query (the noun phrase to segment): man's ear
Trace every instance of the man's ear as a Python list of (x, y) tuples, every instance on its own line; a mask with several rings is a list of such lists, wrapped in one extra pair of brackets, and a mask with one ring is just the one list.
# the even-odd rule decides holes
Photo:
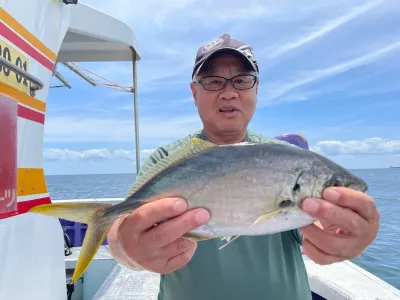
[(197, 106), (197, 97), (196, 84), (192, 82), (191, 81), (190, 86), (194, 100), (195, 105)]

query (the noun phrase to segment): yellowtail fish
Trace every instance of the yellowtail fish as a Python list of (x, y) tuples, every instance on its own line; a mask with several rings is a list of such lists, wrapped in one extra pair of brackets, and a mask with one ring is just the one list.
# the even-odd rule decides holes
[(185, 236), (199, 241), (216, 238), (229, 238), (244, 235), (265, 235), (298, 228), (312, 223), (317, 220), (299, 208), (302, 200), (309, 197), (320, 197), (325, 188), (331, 186), (342, 186), (365, 192), (367, 188), (367, 184), (349, 171), (330, 160), (314, 152), (283, 142), (275, 140), (265, 143), (250, 143), (246, 142), (227, 145), (218, 145), (194, 137), (184, 148), (167, 157), (148, 170), (145, 175), (139, 178), (129, 191), (125, 200), (115, 205), (94, 203), (90, 202), (40, 205), (30, 211), (89, 224), (71, 283), (74, 283), (84, 272), (105, 238), (112, 224), (119, 216), (128, 213), (147, 203), (149, 198), (159, 194), (167, 194), (185, 198), (189, 208), (203, 207), (209, 210), (211, 217), (208, 223), (190, 232)]

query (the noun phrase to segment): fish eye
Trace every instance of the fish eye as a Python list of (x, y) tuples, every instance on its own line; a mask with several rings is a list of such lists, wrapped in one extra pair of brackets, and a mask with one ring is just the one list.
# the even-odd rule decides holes
[(283, 201), (279, 203), (279, 207), (281, 208), (290, 207), (295, 205), (295, 202), (291, 200), (283, 200)]

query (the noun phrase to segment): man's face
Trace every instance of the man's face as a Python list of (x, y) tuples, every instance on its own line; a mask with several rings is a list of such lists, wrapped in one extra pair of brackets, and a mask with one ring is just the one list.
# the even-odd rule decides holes
[[(191, 88), (195, 104), (198, 109), (199, 115), (204, 125), (206, 131), (212, 132), (215, 135), (232, 135), (240, 133), (246, 130), (254, 112), (257, 100), (258, 84), (258, 80), (252, 89), (238, 90), (233, 87), (231, 82), (228, 81), (224, 89), (217, 91), (209, 91), (204, 89), (200, 83), (191, 83)], [(248, 74), (255, 75), (255, 72), (246, 71), (244, 64), (239, 58), (228, 54), (221, 54), (209, 61), (203, 74), (197, 77), (198, 80), (206, 76), (221, 76), (227, 78), (231, 78), (238, 75)]]

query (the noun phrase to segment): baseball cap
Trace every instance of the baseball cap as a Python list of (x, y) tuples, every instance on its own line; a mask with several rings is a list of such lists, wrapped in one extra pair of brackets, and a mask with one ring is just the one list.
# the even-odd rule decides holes
[(224, 34), (219, 37), (215, 39), (210, 42), (205, 44), (198, 49), (192, 74), (192, 78), (197, 75), (206, 62), (215, 54), (220, 52), (231, 53), (237, 55), (245, 60), (251, 68), (253, 70), (258, 73), (259, 71), (258, 66), (252, 47), (243, 41), (232, 39), (229, 34)]

